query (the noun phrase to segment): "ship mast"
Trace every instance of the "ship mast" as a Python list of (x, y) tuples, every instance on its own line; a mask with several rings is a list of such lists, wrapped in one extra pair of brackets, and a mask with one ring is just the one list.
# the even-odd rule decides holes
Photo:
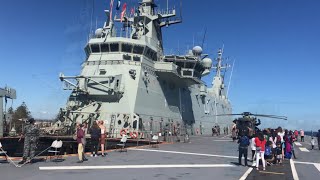
[(218, 57), (216, 58), (217, 62), (216, 67), (214, 67), (212, 68), (216, 69), (216, 74), (213, 79), (212, 84), (212, 88), (214, 93), (219, 96), (224, 96), (225, 98), (224, 85), (224, 77), (222, 77), (221, 72), (221, 70), (227, 68), (227, 66), (223, 66), (222, 63), (223, 57), (222, 59), (223, 51), (224, 50), (220, 49), (218, 51)]

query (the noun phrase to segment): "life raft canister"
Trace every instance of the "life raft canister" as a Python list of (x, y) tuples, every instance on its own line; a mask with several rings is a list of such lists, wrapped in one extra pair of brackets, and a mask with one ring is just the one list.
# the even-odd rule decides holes
[(122, 136), (127, 134), (126, 130), (124, 129), (123, 128), (120, 132), (121, 137)]

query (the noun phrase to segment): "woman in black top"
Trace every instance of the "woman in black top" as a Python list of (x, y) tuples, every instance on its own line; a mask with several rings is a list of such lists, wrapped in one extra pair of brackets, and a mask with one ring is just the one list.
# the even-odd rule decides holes
[(92, 126), (90, 130), (91, 138), (91, 147), (92, 157), (97, 157), (97, 152), (99, 148), (99, 144), (100, 132), (101, 131), (99, 127), (95, 121), (94, 121)]

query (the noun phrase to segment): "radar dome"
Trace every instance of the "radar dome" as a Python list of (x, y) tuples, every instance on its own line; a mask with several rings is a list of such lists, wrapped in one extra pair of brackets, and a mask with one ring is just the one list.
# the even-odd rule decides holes
[(98, 38), (102, 37), (103, 31), (103, 29), (102, 28), (98, 28), (95, 32), (95, 36)]
[(199, 46), (195, 46), (192, 50), (193, 54), (197, 56), (197, 55), (201, 55), (202, 53), (202, 48)]
[(212, 66), (212, 59), (208, 58), (204, 58), (202, 61), (202, 65), (206, 68), (211, 68)]

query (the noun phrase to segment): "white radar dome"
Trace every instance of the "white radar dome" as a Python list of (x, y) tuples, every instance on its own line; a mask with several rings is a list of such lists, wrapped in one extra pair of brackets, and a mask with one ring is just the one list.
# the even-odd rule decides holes
[(192, 50), (193, 54), (197, 56), (201, 55), (202, 53), (202, 48), (199, 46), (195, 46)]
[(103, 29), (102, 28), (98, 28), (95, 32), (95, 36), (98, 38), (102, 37), (103, 31)]
[(212, 59), (208, 58), (204, 58), (202, 61), (202, 65), (206, 68), (211, 68), (212, 66)]

